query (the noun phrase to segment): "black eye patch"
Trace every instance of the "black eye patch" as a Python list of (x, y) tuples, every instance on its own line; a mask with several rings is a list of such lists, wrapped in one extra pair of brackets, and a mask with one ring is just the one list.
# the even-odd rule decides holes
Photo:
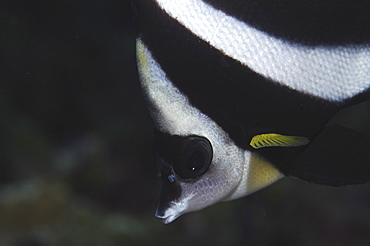
[(201, 136), (193, 135), (183, 137), (176, 135), (172, 136), (167, 134), (157, 132), (156, 136), (155, 153), (165, 160), (166, 164), (172, 166), (175, 173), (183, 178), (195, 178), (205, 173), (211, 164), (213, 156), (213, 149), (210, 141), (206, 138)]
[(199, 176), (205, 173), (210, 165), (212, 161), (213, 155), (213, 150), (211, 144), (207, 138), (198, 136), (189, 136), (181, 139), (180, 149), (179, 153), (174, 163), (174, 169), (177, 174), (184, 178), (194, 178)]

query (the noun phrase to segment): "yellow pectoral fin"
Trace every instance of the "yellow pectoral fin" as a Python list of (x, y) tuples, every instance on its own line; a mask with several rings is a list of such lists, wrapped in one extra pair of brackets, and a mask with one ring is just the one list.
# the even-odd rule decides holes
[(269, 162), (262, 157), (257, 154), (253, 153), (251, 156), (247, 182), (248, 192), (248, 194), (252, 193), (261, 189), (268, 186), (269, 185), (280, 179), (283, 175), (280, 171)]
[(257, 149), (267, 147), (294, 147), (306, 145), (309, 143), (309, 139), (305, 137), (297, 136), (288, 136), (275, 133), (266, 133), (268, 134), (263, 134), (257, 135), (252, 138), (250, 142), (250, 145), (255, 149)]

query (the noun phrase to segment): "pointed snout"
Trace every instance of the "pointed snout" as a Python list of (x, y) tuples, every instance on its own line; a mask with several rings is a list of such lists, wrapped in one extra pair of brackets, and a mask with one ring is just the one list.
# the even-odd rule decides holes
[(180, 216), (184, 211), (186, 207), (182, 204), (172, 202), (168, 202), (166, 203), (159, 203), (159, 204), (156, 210), (155, 215), (157, 218), (161, 219), (164, 224), (168, 224), (170, 223)]

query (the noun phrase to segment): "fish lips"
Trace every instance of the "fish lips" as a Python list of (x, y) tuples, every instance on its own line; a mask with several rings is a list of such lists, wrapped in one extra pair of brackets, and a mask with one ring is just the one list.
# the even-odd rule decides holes
[(157, 218), (161, 219), (164, 224), (168, 224), (172, 222), (180, 216), (181, 216), (186, 209), (187, 206), (183, 203), (170, 202), (167, 202), (163, 203), (159, 203), (159, 204), (156, 210), (155, 215)]

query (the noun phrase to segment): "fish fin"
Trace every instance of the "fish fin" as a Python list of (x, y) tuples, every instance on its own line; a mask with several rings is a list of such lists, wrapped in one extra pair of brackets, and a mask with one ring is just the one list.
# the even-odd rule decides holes
[(257, 135), (252, 138), (250, 142), (250, 145), (255, 149), (257, 149), (267, 147), (294, 147), (306, 145), (309, 143), (309, 139), (305, 137), (295, 136), (291, 136), (283, 135), (275, 133), (266, 133), (268, 134), (263, 134)]
[(365, 183), (370, 180), (370, 139), (369, 137), (354, 130), (338, 125), (332, 125), (324, 128), (305, 150), (299, 158), (297, 167), (288, 174), (290, 175), (313, 183), (337, 186), (355, 185)]

